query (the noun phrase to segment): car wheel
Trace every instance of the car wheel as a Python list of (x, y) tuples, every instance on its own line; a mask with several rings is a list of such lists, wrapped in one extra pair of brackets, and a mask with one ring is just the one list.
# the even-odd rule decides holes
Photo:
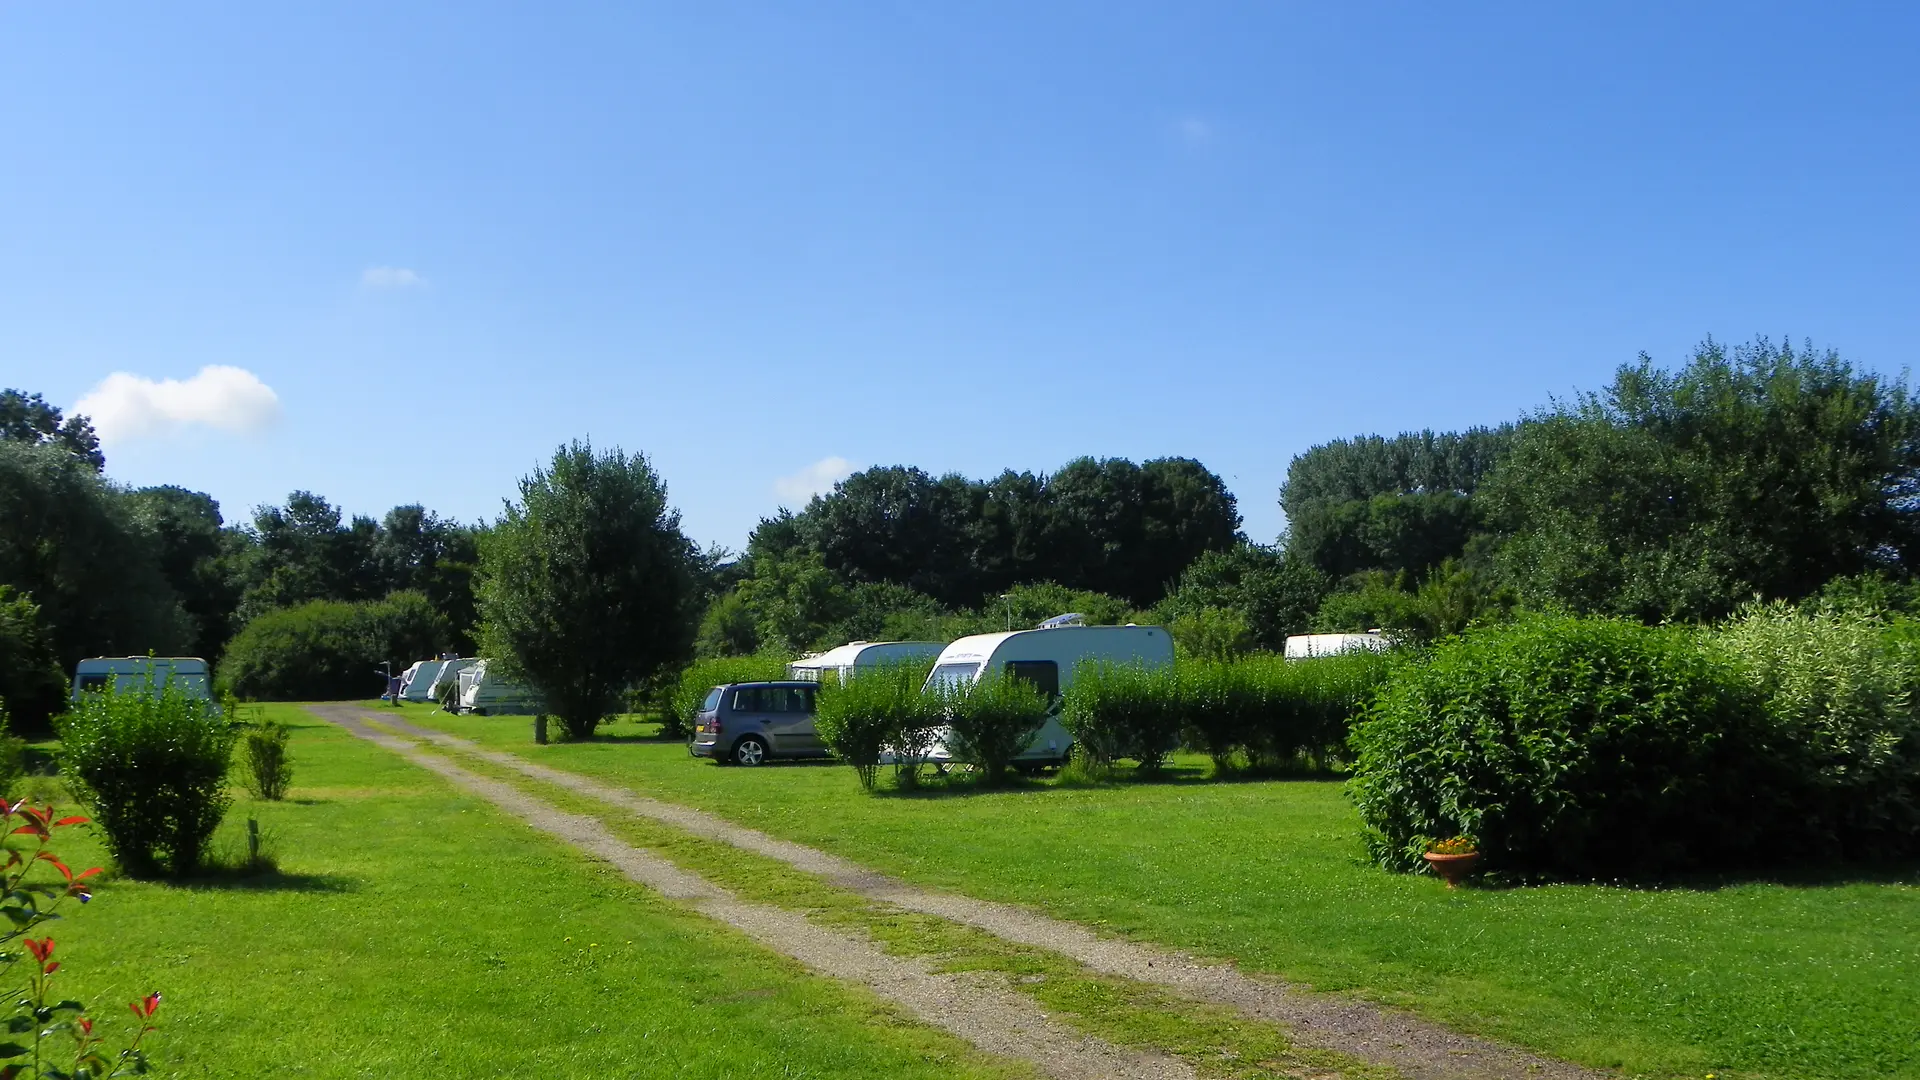
[(732, 762), (744, 766), (758, 766), (764, 763), (767, 757), (767, 745), (757, 736), (749, 735), (741, 739), (735, 744), (731, 756)]

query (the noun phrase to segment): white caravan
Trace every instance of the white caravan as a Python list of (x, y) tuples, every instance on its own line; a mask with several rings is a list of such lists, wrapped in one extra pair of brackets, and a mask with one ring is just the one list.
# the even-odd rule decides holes
[[(472, 658), (444, 660), (427, 689), (427, 700), (434, 702), (441, 701), (448, 688), (457, 685), (460, 674), (478, 661)], [(459, 699), (456, 697), (455, 702), (456, 707)]]
[(188, 657), (138, 657), (100, 657), (83, 659), (77, 664), (71, 696), (76, 703), (85, 691), (104, 690), (110, 683), (116, 692), (138, 692), (150, 684), (156, 687), (170, 685), (186, 696), (203, 700), (212, 700), (208, 668), (204, 659)]
[[(1107, 626), (1045, 625), (1036, 629), (978, 635), (958, 639), (941, 650), (926, 686), (968, 687), (989, 670), (1028, 679), (1052, 698), (1054, 706), (1044, 725), (1014, 763), (1024, 770), (1064, 764), (1073, 740), (1058, 718), (1060, 695), (1073, 681), (1077, 667), (1087, 661), (1161, 668), (1174, 664), (1174, 647), (1167, 629), (1151, 626)], [(940, 735), (928, 760), (938, 766), (951, 761), (950, 729)]]
[(1399, 643), (1397, 638), (1378, 629), (1361, 633), (1330, 633), (1288, 636), (1285, 643), (1284, 655), (1286, 659), (1303, 659), (1330, 656), (1359, 651), (1386, 651)]
[(421, 703), (433, 700), (430, 693), (433, 683), (444, 663), (440, 660), (417, 661), (408, 668), (402, 679), (401, 688), (401, 696), (404, 700)]
[(528, 687), (488, 673), (489, 661), (480, 660), (459, 674), (460, 693), (458, 711), (483, 715), (526, 715), (540, 712), (544, 707), (538, 696)]
[(831, 677), (843, 681), (853, 669), (896, 663), (918, 662), (931, 663), (940, 655), (945, 646), (936, 642), (873, 642), (857, 641), (796, 660), (788, 665), (789, 679), (821, 683)]

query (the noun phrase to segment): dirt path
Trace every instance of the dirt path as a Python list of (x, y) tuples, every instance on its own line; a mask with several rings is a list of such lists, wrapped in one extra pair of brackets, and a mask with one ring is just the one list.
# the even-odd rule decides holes
[(1044, 1075), (1059, 1080), (1194, 1080), (1196, 1074), (1186, 1063), (1167, 1055), (1126, 1049), (1079, 1033), (1047, 1017), (1033, 1001), (983, 973), (935, 974), (924, 962), (888, 955), (864, 937), (827, 930), (788, 910), (739, 900), (731, 893), (654, 855), (626, 844), (594, 818), (566, 813), (526, 795), (507, 784), (475, 774), (438, 755), (421, 751), (414, 743), (370, 728), (358, 706), (308, 706), (316, 715), (393, 752), (507, 811), (518, 819), (614, 866), (630, 879), (730, 927), (826, 976), (862, 984), (931, 1025), (947, 1031), (988, 1053), (1030, 1063)]
[(1334, 1051), (1392, 1066), (1415, 1080), (1598, 1080), (1613, 1075), (1453, 1031), (1399, 1011), (1244, 974), (1231, 964), (1210, 963), (1161, 947), (1099, 936), (1080, 925), (1009, 904), (919, 888), (811, 847), (782, 840), (692, 808), (640, 796), (625, 790), (378, 713), (382, 724), (704, 837), (767, 856), (864, 897), (973, 926), (1003, 939), (1056, 952), (1098, 972), (1168, 988), (1194, 1000), (1230, 1007), (1250, 1017), (1283, 1026), (1297, 1044)]

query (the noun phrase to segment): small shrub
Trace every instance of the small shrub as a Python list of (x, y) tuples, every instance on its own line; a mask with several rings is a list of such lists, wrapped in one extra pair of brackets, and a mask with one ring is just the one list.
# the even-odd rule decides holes
[(248, 726), (243, 741), (246, 770), (243, 780), (249, 793), (258, 799), (278, 801), (284, 798), (290, 786), (293, 769), (288, 750), (290, 731), (285, 725), (276, 721), (268, 721)]
[(1173, 667), (1150, 668), (1139, 664), (1122, 665), (1094, 662), (1081, 665), (1064, 696), (1061, 721), (1075, 739), (1076, 755), (1088, 759), (1088, 775), (1098, 774), (1119, 758), (1132, 758), (1145, 771), (1156, 771), (1177, 744), (1182, 726), (1183, 712), (1179, 680)]
[(1793, 820), (1778, 798), (1787, 779), (1765, 752), (1766, 723), (1761, 703), (1729, 666), (1709, 658), (1689, 631), (1607, 619), (1537, 617), (1507, 626), (1480, 629), (1440, 643), (1426, 660), (1398, 665), (1351, 738), (1359, 760), (1347, 790), (1360, 809), (1371, 855), (1389, 869), (1414, 870), (1436, 838), (1474, 836), (1489, 868), (1582, 878), (1745, 862), (1761, 844), (1777, 845)]
[(199, 867), (206, 845), (231, 802), (225, 785), (235, 736), (231, 727), (210, 702), (185, 696), (168, 684), (133, 692), (111, 689), (87, 693), (59, 722), (63, 770), (74, 793), (102, 828), (110, 851), (129, 875), (150, 876), (164, 869), (181, 876)]
[(710, 690), (715, 686), (738, 682), (781, 680), (787, 678), (786, 661), (780, 654), (763, 653), (751, 656), (713, 658), (697, 660), (682, 671), (670, 696), (669, 733), (677, 733), (684, 737), (690, 730), (691, 721)]
[(1000, 783), (1012, 761), (1031, 742), (1048, 717), (1049, 697), (1027, 680), (990, 671), (964, 689), (944, 696), (944, 709), (954, 737), (956, 756), (978, 766), (984, 783), (990, 786)]
[(844, 683), (830, 678), (821, 685), (814, 726), (822, 739), (835, 754), (853, 765), (864, 788), (872, 791), (881, 758), (890, 750), (896, 754), (897, 773), (903, 786), (913, 786), (929, 739), (925, 732), (939, 718), (935, 700), (920, 693), (923, 664), (892, 664), (859, 669)]

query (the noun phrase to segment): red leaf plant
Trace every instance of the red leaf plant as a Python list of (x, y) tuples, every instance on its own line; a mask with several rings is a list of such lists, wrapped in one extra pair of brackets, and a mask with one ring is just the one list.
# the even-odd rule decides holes
[[(42, 924), (62, 918), (58, 910), (70, 897), (85, 905), (93, 897), (86, 881), (101, 871), (97, 866), (77, 874), (48, 848), (56, 830), (87, 822), (86, 817), (70, 816), (55, 820), (53, 807), (33, 808), (24, 801), (9, 806), (1, 802), (6, 858), (0, 869), (0, 966), (10, 973), (16, 964), (30, 956), (33, 962), (26, 987), (14, 995), (11, 1015), (2, 1014), (6, 1034), (0, 1036), (0, 1080), (98, 1080), (146, 1073), (149, 1065), (140, 1044), (155, 1027), (151, 1021), (161, 1002), (157, 992), (129, 1005), (140, 1026), (125, 1049), (113, 1053), (80, 1002), (53, 996), (52, 981), (62, 963), (51, 959), (57, 946), (53, 936), (30, 937)], [(34, 867), (44, 864), (59, 876), (57, 880), (30, 880)], [(51, 1040), (63, 1035), (71, 1040), (70, 1056), (58, 1052)], [(25, 946), (25, 954), (8, 948), (16, 938)]]

